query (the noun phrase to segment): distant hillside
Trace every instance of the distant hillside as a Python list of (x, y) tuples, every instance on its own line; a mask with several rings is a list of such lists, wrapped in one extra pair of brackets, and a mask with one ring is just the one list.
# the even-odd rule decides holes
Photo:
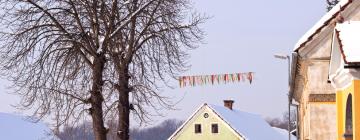
[(167, 140), (177, 129), (179, 127), (182, 125), (183, 121), (181, 121), (172, 119), (170, 120), (166, 120), (164, 121), (160, 124), (156, 126), (144, 129), (131, 129), (131, 136), (132, 140)]
[[(138, 128), (134, 128), (130, 130), (130, 140), (165, 140), (184, 122), (182, 121), (177, 120), (173, 119), (169, 119), (171, 120), (166, 120), (161, 123), (158, 125), (152, 127), (140, 129)], [(75, 127), (66, 127), (62, 130), (58, 136), (61, 140), (94, 140), (94, 138), (91, 123), (87, 122)], [(110, 126), (118, 126), (115, 124), (109, 124), (110, 128), (110, 130), (107, 137), (108, 140), (117, 140), (116, 131), (115, 133), (116, 128)]]

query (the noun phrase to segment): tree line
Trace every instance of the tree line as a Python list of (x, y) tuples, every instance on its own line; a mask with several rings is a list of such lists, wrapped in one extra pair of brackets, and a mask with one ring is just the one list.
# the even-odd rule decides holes
[[(129, 139), (132, 140), (165, 140), (170, 137), (172, 133), (174, 133), (177, 129), (179, 127), (182, 125), (183, 121), (178, 120), (174, 119), (168, 119), (157, 125), (153, 127), (143, 128), (134, 128), (130, 129), (130, 135)], [(91, 126), (91, 122), (85, 122), (78, 126), (66, 126), (60, 133), (56, 134), (57, 137), (62, 140), (95, 140)], [(106, 137), (110, 140), (118, 140), (118, 139), (115, 132), (109, 132)], [(116, 124), (109, 124), (108, 122), (109, 127), (116, 126)]]

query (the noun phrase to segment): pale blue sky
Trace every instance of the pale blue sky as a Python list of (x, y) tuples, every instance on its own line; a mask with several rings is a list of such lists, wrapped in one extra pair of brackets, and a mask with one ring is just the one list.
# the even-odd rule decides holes
[[(234, 108), (249, 112), (260, 114), (266, 117), (281, 117), (287, 106), (287, 62), (273, 57), (274, 53), (283, 53), (290, 54), (297, 40), (325, 14), (326, 10), (326, 5), (325, 0), (216, 0), (193, 0), (194, 6), (199, 12), (204, 13), (212, 17), (202, 27), (206, 33), (204, 44), (198, 49), (191, 51), (192, 56), (189, 62), (192, 66), (186, 75), (245, 72), (251, 71), (255, 72), (255, 78), (253, 84), (243, 83), (239, 83), (224, 85), (206, 86), (169, 89), (165, 89), (162, 95), (173, 96), (175, 101), (183, 97), (182, 101), (175, 106), (179, 110), (166, 111), (161, 111), (166, 117), (154, 117), (154, 124), (169, 118), (186, 119), (200, 105), (206, 102), (208, 103), (222, 105), (222, 99), (234, 99), (235, 103)], [(16, 96), (5, 94), (5, 86), (6, 80), (2, 79), (0, 82), (0, 112), (17, 112), (10, 104), (15, 104), (17, 101)], [(177, 81), (172, 81), (176, 85)]]
[(260, 114), (264, 117), (282, 117), (283, 112), (287, 111), (287, 61), (273, 58), (273, 54), (280, 53), (290, 54), (295, 44), (301, 36), (317, 22), (326, 12), (326, 4), (325, 0), (250, 0), (197, 0), (193, 2), (198, 11), (206, 13), (212, 17), (203, 27), (207, 34), (205, 38), (206, 44), (191, 52), (192, 56), (190, 60), (192, 67), (185, 75), (243, 72), (251, 71), (255, 72), (255, 79), (253, 84), (243, 83), (224, 85), (195, 87), (170, 89), (165, 91), (164, 94), (174, 94), (179, 97), (184, 96), (183, 100), (175, 107), (181, 110), (170, 111), (165, 118), (172, 118), (185, 119), (190, 116), (197, 107), (204, 102), (221, 105), (223, 99), (234, 99), (235, 103), (234, 108), (245, 111)]

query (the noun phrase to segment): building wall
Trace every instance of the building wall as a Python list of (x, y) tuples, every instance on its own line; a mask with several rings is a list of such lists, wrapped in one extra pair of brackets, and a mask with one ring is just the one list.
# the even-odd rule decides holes
[(299, 126), (300, 131), (299, 134), (301, 140), (336, 140), (337, 129), (336, 128), (336, 106), (335, 102), (320, 102), (318, 103), (309, 103), (306, 108), (302, 108), (299, 115), (300, 115)]
[(311, 140), (336, 140), (336, 133), (337, 131), (335, 125), (336, 127), (336, 106), (335, 102), (331, 102), (327, 103), (324, 102), (320, 103), (310, 103), (310, 107), (309, 111), (310, 113), (309, 117), (310, 121), (309, 135)]
[(337, 120), (337, 139), (340, 140), (345, 140), (343, 136), (345, 132), (346, 112), (347, 99), (350, 94), (352, 97), (352, 114), (353, 136), (353, 140), (357, 140), (360, 139), (360, 112), (357, 110), (360, 110), (360, 80), (353, 80), (349, 86), (347, 88), (338, 90), (337, 93)]
[(332, 25), (327, 28), (323, 29), (323, 31), (319, 34), (314, 37), (313, 41), (309, 42), (304, 48), (299, 51), (300, 60), (299, 58), (298, 62), (300, 65), (295, 81), (295, 85), (294, 94), (295, 98), (299, 103), (299, 108), (298, 112), (299, 116), (299, 135), (301, 140), (330, 140), (329, 137), (336, 137), (336, 126), (331, 126), (322, 123), (332, 123), (335, 125), (336, 121), (336, 109), (335, 102), (328, 104), (327, 102), (323, 103), (319, 102), (312, 103), (309, 99), (309, 96), (313, 94), (334, 94), (335, 90), (328, 81), (328, 72), (331, 48), (332, 34)]
[(345, 114), (345, 107), (343, 107), (344, 101), (343, 102), (344, 98), (343, 100), (344, 94), (343, 96), (343, 91), (337, 91), (336, 99), (337, 113), (336, 111), (337, 119), (337, 125), (336, 123), (337, 131), (337, 140), (341, 140), (343, 139), (342, 135), (343, 135), (345, 131), (344, 129), (345, 123), (344, 118), (346, 117), (342, 115)]
[(330, 36), (325, 39), (323, 39), (324, 43), (318, 43), (322, 49), (318, 50), (314, 53), (312, 52), (305, 55), (309, 58), (305, 59), (303, 57), (303, 64), (301, 68), (305, 69), (302, 77), (303, 85), (301, 90), (297, 90), (301, 92), (300, 100), (298, 100), (300, 105), (299, 108), (299, 121), (300, 140), (331, 140), (336, 138), (336, 107), (335, 102), (317, 102), (309, 101), (310, 95), (317, 94), (335, 94), (335, 90), (328, 81), (328, 70), (330, 49), (329, 45), (331, 38), (330, 40)]
[[(242, 138), (237, 135), (235, 131), (234, 131), (225, 123), (214, 113), (208, 107), (204, 107), (196, 114), (195, 114), (194, 118), (189, 121), (184, 127), (173, 139), (174, 140), (243, 140)], [(213, 134), (215, 133), (211, 133), (211, 124), (213, 123), (217, 123), (218, 125), (218, 129), (219, 133)], [(194, 125), (196, 124), (201, 124), (202, 128), (202, 133), (195, 134), (195, 129)], [(206, 113), (210, 114), (208, 118), (203, 117), (205, 112)]]
[[(328, 71), (331, 48), (332, 36), (335, 25), (335, 20), (331, 20), (329, 24), (313, 37), (312, 40), (305, 44), (305, 46), (298, 50), (299, 57), (298, 62), (299, 66), (296, 71), (296, 75), (294, 81), (294, 99), (299, 102), (299, 107), (298, 111), (299, 117), (299, 135), (300, 140), (324, 140), (335, 139), (342, 140), (342, 135), (344, 132), (345, 107), (346, 103), (345, 93), (342, 94), (331, 86), (331, 83), (328, 83)], [(345, 21), (350, 20), (360, 20), (360, 0), (354, 0), (344, 11), (340, 11)], [(314, 94), (333, 94), (336, 93), (336, 102), (313, 102), (309, 101), (309, 95)], [(356, 113), (355, 108), (360, 111), (360, 103), (355, 101), (353, 104), (353, 120), (358, 120), (353, 122), (355, 130), (360, 131), (360, 114), (354, 116)], [(353, 96), (353, 100), (356, 99), (360, 100), (360, 93)], [(360, 140), (360, 134), (355, 133), (356, 139)], [(360, 87), (359, 83), (358, 87)]]

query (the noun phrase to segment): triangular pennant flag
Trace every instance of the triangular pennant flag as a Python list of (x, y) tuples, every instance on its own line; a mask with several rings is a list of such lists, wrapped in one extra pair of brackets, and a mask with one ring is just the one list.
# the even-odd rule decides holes
[(178, 77), (179, 86), (182, 88), (182, 87), (189, 86), (195, 86), (200, 85), (200, 86), (204, 85), (209, 84), (211, 83), (212, 85), (217, 82), (218, 84), (225, 83), (232, 83), (244, 81), (248, 80), (251, 85), (252, 83), (254, 78), (254, 74), (253, 72), (249, 72), (247, 73), (241, 73), (223, 74), (204, 75), (190, 76), (182, 76)]
[(249, 72), (247, 77), (251, 85), (253, 79), (252, 72)]

